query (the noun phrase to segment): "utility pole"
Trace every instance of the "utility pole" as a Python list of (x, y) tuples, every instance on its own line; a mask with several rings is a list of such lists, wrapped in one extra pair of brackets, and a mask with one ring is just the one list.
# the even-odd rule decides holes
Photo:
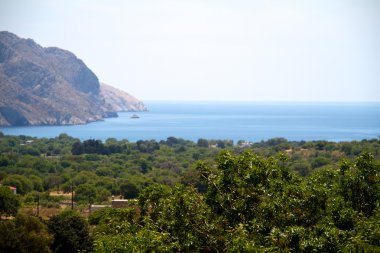
[(89, 197), (89, 215), (91, 215), (91, 209), (92, 203), (91, 205), (92, 200), (91, 202), (91, 197)]
[(71, 188), (71, 208), (73, 211), (74, 205), (74, 194), (73, 191), (74, 193), (73, 188), (73, 183), (72, 181)]
[(37, 217), (39, 217), (39, 211), (40, 199), (40, 195), (38, 192), (37, 199)]

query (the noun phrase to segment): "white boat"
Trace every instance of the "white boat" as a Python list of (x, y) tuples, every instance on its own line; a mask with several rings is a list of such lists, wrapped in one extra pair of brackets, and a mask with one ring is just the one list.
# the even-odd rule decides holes
[(138, 119), (140, 117), (138, 115), (134, 114), (130, 117), (133, 119)]

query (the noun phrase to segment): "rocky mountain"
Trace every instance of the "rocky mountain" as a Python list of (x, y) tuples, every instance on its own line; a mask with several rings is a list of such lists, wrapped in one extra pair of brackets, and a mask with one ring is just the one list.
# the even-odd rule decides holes
[(146, 109), (145, 105), (140, 101), (128, 93), (120, 90), (104, 83), (100, 83), (100, 96), (105, 100), (107, 107), (108, 105), (107, 110), (110, 111), (120, 112), (125, 111), (145, 111)]
[(112, 116), (117, 116), (117, 111), (142, 111), (147, 110), (143, 103), (127, 93), (116, 89), (108, 85), (100, 84), (96, 75), (79, 59), (71, 52), (54, 47), (42, 47), (30, 39), (23, 39), (9, 32), (0, 32), (0, 126), (51, 125), (82, 124)]

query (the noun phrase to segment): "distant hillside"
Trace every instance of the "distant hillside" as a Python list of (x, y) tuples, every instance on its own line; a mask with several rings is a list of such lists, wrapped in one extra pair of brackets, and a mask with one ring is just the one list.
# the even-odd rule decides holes
[(0, 126), (51, 125), (82, 124), (112, 116), (117, 116), (117, 111), (141, 111), (146, 109), (143, 103), (132, 96), (107, 85), (100, 85), (98, 78), (86, 65), (71, 52), (53, 47), (44, 48), (30, 39), (22, 39), (9, 32), (0, 32)]
[(125, 111), (142, 111), (146, 110), (146, 108), (144, 104), (140, 101), (128, 93), (115, 88), (111, 86), (104, 83), (100, 83), (100, 95), (105, 101), (108, 106), (107, 109), (110, 111), (120, 112)]

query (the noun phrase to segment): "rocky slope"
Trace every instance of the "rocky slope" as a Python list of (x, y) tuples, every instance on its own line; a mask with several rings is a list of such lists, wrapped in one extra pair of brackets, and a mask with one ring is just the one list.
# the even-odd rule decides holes
[(111, 86), (104, 83), (100, 83), (100, 95), (105, 101), (107, 106), (107, 110), (110, 111), (120, 112), (125, 111), (145, 111), (146, 109), (145, 105), (140, 101), (128, 93), (115, 88)]
[(51, 125), (82, 124), (117, 115), (116, 111), (141, 111), (146, 109), (143, 103), (132, 96), (107, 85), (100, 85), (98, 78), (86, 65), (71, 52), (53, 47), (44, 48), (30, 39), (22, 39), (9, 32), (0, 32), (0, 126)]

